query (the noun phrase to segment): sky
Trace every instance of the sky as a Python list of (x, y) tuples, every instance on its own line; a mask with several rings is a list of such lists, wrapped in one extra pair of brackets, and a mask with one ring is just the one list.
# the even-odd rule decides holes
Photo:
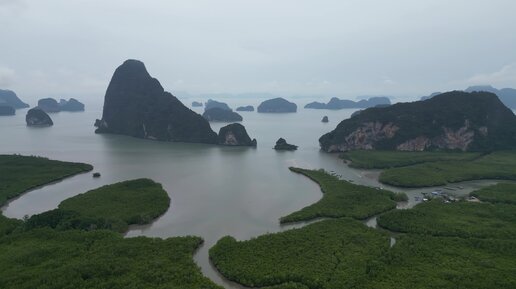
[(352, 99), (366, 95), (391, 95), (397, 100), (412, 99), (438, 91), (464, 89), (468, 86), (490, 84), (496, 87), (516, 87), (516, 0), (375, 0), (224, 0), (144, 1), (122, 0), (0, 0), (0, 88), (14, 90), (22, 98), (40, 98), (44, 97), (102, 99), (113, 72), (126, 59), (139, 59), (145, 63), (150, 74), (158, 79), (166, 90), (175, 94), (232, 93), (266, 92), (282, 96), (310, 96), (326, 100), (332, 96)]

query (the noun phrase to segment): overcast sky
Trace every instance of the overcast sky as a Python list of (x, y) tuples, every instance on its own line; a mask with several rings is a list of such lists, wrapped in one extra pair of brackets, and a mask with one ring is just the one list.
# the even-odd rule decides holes
[(166, 1), (90, 0), (0, 0), (0, 87), (15, 90), (22, 98), (59, 97), (76, 97), (102, 99), (114, 69), (126, 59), (131, 58), (142, 60), (151, 74), (160, 80), (165, 89), (172, 92), (209, 93), (226, 92), (230, 93), (267, 92), (285, 96), (300, 95), (318, 95), (354, 98), (359, 95), (395, 95), (399, 100), (418, 97), (436, 91), (459, 89), (476, 84), (491, 84), (497, 87), (516, 87), (516, 1), (512, 0), (376, 0), (337, 1), (313, 0), (203, 0)]

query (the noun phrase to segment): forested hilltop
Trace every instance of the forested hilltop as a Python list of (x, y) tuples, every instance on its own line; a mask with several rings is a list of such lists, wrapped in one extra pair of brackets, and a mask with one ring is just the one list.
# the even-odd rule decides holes
[(354, 116), (341, 122), (333, 131), (322, 136), (319, 140), (322, 149), (328, 152), (335, 152), (361, 149), (366, 150), (380, 149), (387, 150), (415, 151), (438, 150), (484, 151), (516, 148), (516, 117), (511, 110), (504, 105), (495, 94), (487, 92), (471, 92), (454, 91), (438, 95), (428, 100), (395, 104), (389, 107), (369, 108)]

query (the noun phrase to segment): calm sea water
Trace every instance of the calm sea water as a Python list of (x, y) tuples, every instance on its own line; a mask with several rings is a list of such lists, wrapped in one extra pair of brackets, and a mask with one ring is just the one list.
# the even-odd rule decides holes
[[(208, 145), (158, 142), (122, 136), (94, 134), (93, 120), (101, 117), (102, 103), (87, 103), (86, 112), (51, 114), (55, 126), (47, 128), (30, 128), (25, 125), (25, 110), (18, 110), (16, 116), (0, 118), (0, 154), (38, 155), (60, 160), (91, 163), (103, 176), (95, 180), (89, 173), (80, 175), (31, 191), (12, 201), (2, 209), (5, 216), (19, 218), (55, 208), (64, 199), (100, 186), (124, 180), (146, 177), (161, 183), (171, 196), (171, 206), (167, 213), (150, 225), (133, 227), (127, 237), (140, 235), (162, 237), (196, 235), (205, 238), (205, 244), (194, 257), (206, 276), (228, 288), (239, 287), (223, 279), (212, 267), (208, 259), (208, 249), (222, 236), (231, 235), (239, 239), (246, 239), (266, 233), (279, 231), (290, 227), (281, 227), (278, 221), (280, 217), (321, 199), (319, 187), (305, 177), (290, 172), (287, 167), (323, 168), (341, 175), (345, 179), (371, 186), (381, 186), (374, 178), (375, 172), (355, 170), (347, 167), (334, 155), (319, 151), (318, 139), (321, 135), (333, 129), (340, 121), (349, 117), (356, 110), (306, 110), (301, 107), (308, 101), (298, 101), (298, 113), (282, 114), (261, 114), (254, 112), (240, 112), (244, 119), (243, 124), (251, 137), (258, 140), (258, 148), (239, 148)], [(278, 152), (272, 149), (279, 136), (300, 147), (295, 152)], [(239, 100), (226, 101), (234, 108), (238, 105), (258, 105), (260, 100)], [(465, 191), (480, 186), (480, 182), (467, 183)], [(212, 127), (216, 132), (225, 124), (212, 123)], [(331, 121), (326, 124), (320, 121), (325, 114)], [(411, 197), (423, 190), (407, 191)], [(194, 110), (202, 113), (202, 108)], [(193, 100), (186, 100), (187, 105)]]

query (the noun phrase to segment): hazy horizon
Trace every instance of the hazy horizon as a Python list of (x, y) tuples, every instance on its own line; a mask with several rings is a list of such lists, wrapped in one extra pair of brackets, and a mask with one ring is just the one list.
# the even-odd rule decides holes
[(46, 97), (65, 98), (76, 97), (87, 102), (102, 100), (112, 74), (117, 66), (130, 57), (144, 61), (151, 75), (159, 80), (165, 89), (179, 96), (185, 92), (195, 95), (214, 94), (268, 93), (282, 97), (311, 96), (315, 100), (326, 101), (333, 96), (352, 99), (362, 96), (393, 96), (395, 101), (412, 100), (436, 91), (463, 89), (472, 85), (492, 85), (497, 88), (516, 87), (516, 29), (512, 15), (516, 8), (516, 2), (506, 0), (488, 1), (349, 1), (238, 1), (234, 0), (206, 1), (70, 1), (0, 0), (0, 31), (2, 35), (0, 66), (0, 89), (12, 89), (23, 99), (31, 100)]

